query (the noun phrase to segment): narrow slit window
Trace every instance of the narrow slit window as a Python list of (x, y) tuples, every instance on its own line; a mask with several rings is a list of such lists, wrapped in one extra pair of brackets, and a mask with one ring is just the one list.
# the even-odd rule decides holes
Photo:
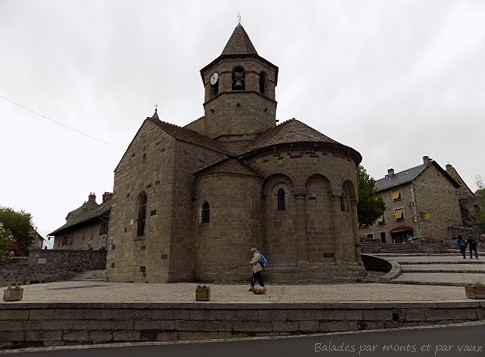
[(138, 210), (137, 231), (137, 236), (144, 236), (145, 234), (146, 223), (147, 205), (147, 195), (144, 193), (142, 193), (139, 200), (138, 206)]
[(278, 211), (282, 210), (286, 210), (286, 194), (284, 189), (282, 188), (280, 188), (277, 192), (277, 209)]
[(261, 72), (260, 74), (259, 81), (259, 92), (264, 95), (266, 95), (267, 81), (267, 77), (265, 72)]
[(207, 201), (202, 204), (201, 215), (201, 223), (209, 223), (210, 219), (210, 206)]

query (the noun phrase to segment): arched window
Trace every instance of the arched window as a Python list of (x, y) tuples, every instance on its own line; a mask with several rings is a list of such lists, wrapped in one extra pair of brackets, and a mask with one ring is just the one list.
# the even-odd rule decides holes
[(348, 182), (345, 182), (342, 187), (341, 204), (341, 210), (344, 212), (351, 212), (352, 206), (351, 200), (353, 196), (353, 189), (352, 185)]
[(205, 202), (202, 204), (201, 215), (201, 223), (209, 223), (210, 219), (210, 207), (209, 203)]
[(265, 95), (266, 94), (267, 82), (267, 77), (265, 72), (260, 72), (259, 83), (259, 91), (260, 93)]
[(279, 188), (277, 192), (277, 210), (285, 210), (286, 208), (285, 190), (283, 188)]
[(219, 81), (218, 81), (213, 84), (211, 84), (211, 93), (212, 97), (216, 96), (219, 92)]
[(147, 203), (147, 197), (146, 193), (143, 192), (140, 196), (138, 203), (138, 210), (137, 231), (137, 236), (144, 236), (145, 234), (146, 223)]
[(345, 191), (340, 198), (341, 211), (346, 212), (347, 210), (346, 204), (346, 200)]
[(245, 90), (245, 72), (243, 68), (241, 67), (235, 67), (232, 73), (232, 89), (235, 90)]

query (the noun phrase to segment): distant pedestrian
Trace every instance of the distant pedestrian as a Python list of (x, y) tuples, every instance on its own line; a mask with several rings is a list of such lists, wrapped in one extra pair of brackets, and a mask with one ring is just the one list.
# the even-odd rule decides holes
[(473, 259), (473, 252), (475, 255), (476, 259), (478, 259), (477, 246), (477, 241), (470, 235), (467, 240), (467, 244), (469, 248), (470, 255), (470, 259)]
[(466, 242), (461, 235), (458, 235), (457, 240), (456, 242), (461, 254), (463, 257), (463, 259), (466, 259), (466, 247), (467, 243)]
[(257, 249), (253, 247), (253, 248), (249, 249), (252, 254), (252, 258), (249, 264), (252, 265), (252, 272), (249, 291), (256, 293), (255, 286), (256, 280), (262, 289), (262, 293), (264, 293), (266, 289), (265, 286), (262, 276), (262, 272), (263, 268), (261, 264), (261, 255)]

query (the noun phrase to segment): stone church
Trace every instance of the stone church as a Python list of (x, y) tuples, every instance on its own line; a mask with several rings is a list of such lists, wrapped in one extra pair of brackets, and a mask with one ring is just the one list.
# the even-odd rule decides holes
[(271, 262), (264, 276), (270, 282), (283, 283), (355, 281), (363, 271), (358, 238), (356, 166), (361, 162), (361, 156), (356, 150), (339, 143), (296, 119), (291, 119), (277, 125), (275, 89), (278, 81), (278, 67), (259, 55), (241, 24), (234, 30), (221, 54), (200, 71), (204, 93), (204, 116), (183, 127), (160, 121), (157, 111), (143, 122), (115, 170), (107, 249), (107, 279), (111, 281), (134, 282), (175, 282), (179, 281), (224, 282), (248, 281), (250, 273), (250, 247), (258, 247)]

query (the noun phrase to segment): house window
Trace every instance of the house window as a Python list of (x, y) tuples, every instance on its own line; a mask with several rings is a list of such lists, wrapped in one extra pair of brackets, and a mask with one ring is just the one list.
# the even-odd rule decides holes
[(277, 192), (277, 209), (278, 211), (282, 210), (286, 210), (286, 205), (285, 196), (286, 194), (284, 189), (283, 188), (279, 188)]
[(108, 233), (108, 224), (107, 222), (103, 222), (103, 224), (102, 222), (99, 228), (99, 235), (103, 235)]
[(233, 69), (232, 78), (232, 89), (235, 90), (245, 90), (245, 72), (243, 68), (241, 67), (237, 67)]
[(392, 197), (393, 201), (397, 201), (401, 200), (401, 192), (398, 188), (397, 190), (393, 190), (392, 193)]
[(210, 206), (208, 202), (204, 202), (202, 205), (201, 214), (201, 223), (209, 223), (210, 219)]
[(404, 215), (403, 208), (399, 208), (394, 211), (394, 214), (396, 221), (404, 220)]
[(430, 215), (429, 211), (422, 211), (421, 210), (420, 215), (421, 220), (428, 222), (430, 222)]
[(368, 233), (366, 236), (367, 239), (374, 239), (374, 237), (373, 233)]
[(147, 196), (144, 192), (140, 196), (138, 203), (138, 210), (137, 231), (137, 236), (144, 236), (145, 234), (146, 223), (147, 205)]

